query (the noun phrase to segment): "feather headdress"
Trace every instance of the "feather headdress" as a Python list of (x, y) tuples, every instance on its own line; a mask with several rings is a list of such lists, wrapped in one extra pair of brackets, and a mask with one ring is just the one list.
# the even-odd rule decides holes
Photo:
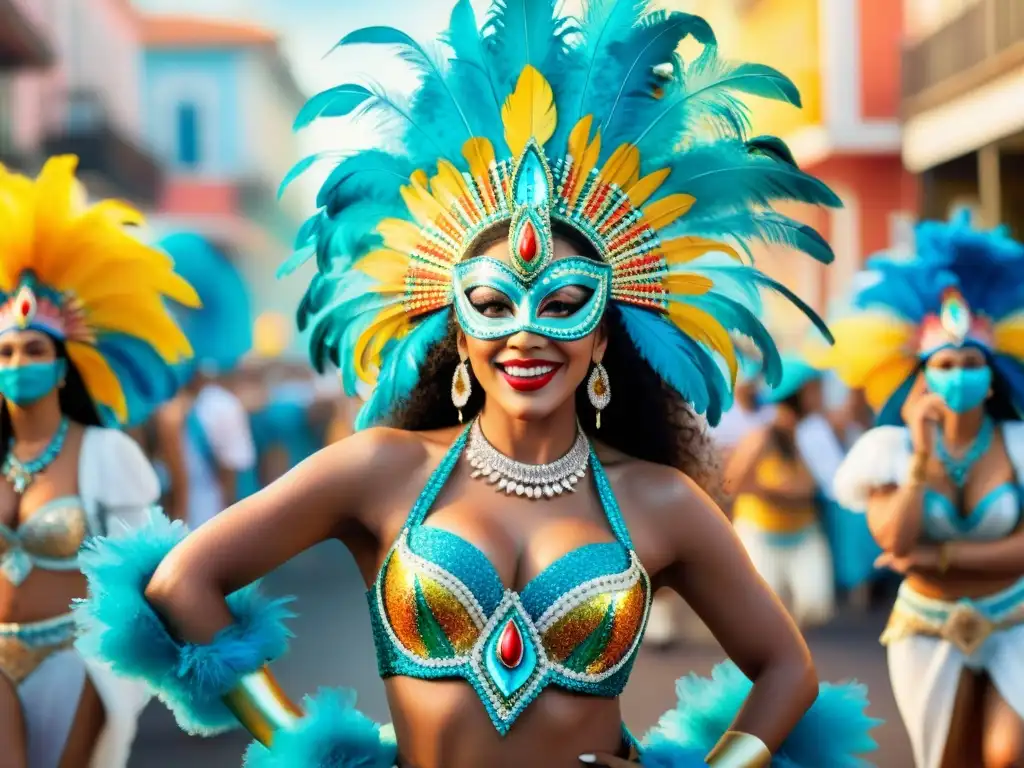
[(966, 212), (947, 222), (923, 222), (916, 229), (916, 256), (909, 260), (880, 255), (869, 260), (845, 311), (830, 324), (836, 338), (835, 345), (827, 349), (807, 349), (809, 360), (819, 367), (832, 369), (850, 387), (864, 390), (868, 402), (884, 423), (898, 422), (900, 411), (920, 366), (934, 351), (951, 346), (975, 345), (985, 351), (1017, 409), (1024, 404), (1024, 263), (1024, 246), (1010, 238), (1002, 229), (987, 232), (974, 229)]
[[(317, 118), (375, 112), (400, 125), (401, 152), (365, 151), (342, 158), (320, 190), (317, 213), (305, 224), (283, 273), (316, 256), (318, 271), (299, 310), (300, 327), (309, 328), (312, 360), (319, 369), (329, 360), (340, 367), (346, 392), (354, 395), (359, 380), (377, 385), (359, 420), (359, 426), (381, 421), (414, 389), (428, 349), (445, 336), (452, 299), (452, 270), (488, 229), (508, 227), (513, 267), (527, 280), (550, 258), (552, 221), (580, 232), (612, 268), (611, 301), (640, 353), (662, 377), (714, 423), (728, 402), (738, 363), (729, 331), (749, 336), (762, 349), (767, 381), (776, 382), (782, 373), (771, 337), (757, 318), (761, 289), (779, 290), (828, 330), (801, 301), (742, 258), (746, 243), (757, 240), (792, 246), (825, 263), (833, 258), (828, 245), (812, 230), (772, 210), (779, 199), (838, 206), (839, 201), (825, 185), (800, 171), (782, 141), (771, 137), (747, 138), (747, 114), (738, 96), (748, 94), (799, 104), (799, 95), (789, 79), (769, 67), (721, 61), (713, 34), (704, 20), (685, 13), (649, 12), (646, 0), (593, 0), (581, 20), (557, 16), (554, 0), (494, 0), (481, 28), (469, 0), (458, 0), (443, 42), (450, 52), (442, 58), (394, 28), (374, 27), (354, 31), (338, 43), (395, 45), (421, 75), (419, 90), (408, 100), (359, 84), (342, 84), (312, 98), (298, 116), (297, 128)], [(703, 45), (703, 53), (687, 65), (674, 51), (687, 36)], [(300, 161), (285, 184), (320, 158)]]
[(223, 373), (233, 370), (253, 346), (253, 322), (248, 285), (233, 263), (205, 237), (192, 232), (175, 232), (160, 239), (157, 245), (172, 257), (175, 273), (192, 285), (202, 304), (200, 308), (171, 304), (171, 311), (191, 344), (194, 356), (181, 373), (187, 377), (196, 364)]
[(173, 395), (178, 385), (171, 366), (191, 356), (189, 343), (165, 307), (165, 297), (193, 307), (199, 303), (192, 286), (174, 273), (170, 257), (132, 237), (124, 226), (141, 224), (141, 214), (121, 203), (108, 200), (89, 206), (75, 176), (77, 157), (65, 156), (49, 159), (36, 180), (0, 168), (0, 331), (39, 329), (61, 341), (102, 418), (110, 425), (132, 425), (144, 420), (156, 405)]

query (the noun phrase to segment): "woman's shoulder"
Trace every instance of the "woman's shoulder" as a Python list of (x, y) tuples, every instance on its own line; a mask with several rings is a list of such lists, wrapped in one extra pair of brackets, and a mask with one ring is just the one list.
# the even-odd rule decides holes
[(419, 431), (415, 431), (386, 427), (371, 427), (354, 433), (328, 446), (317, 455), (320, 460), (341, 464), (349, 469), (363, 473), (380, 471), (388, 473), (397, 478), (412, 474), (425, 465), (435, 465), (456, 440), (460, 432), (459, 428)]
[(705, 509), (715, 509), (714, 503), (693, 479), (678, 468), (637, 458), (609, 446), (597, 445), (596, 452), (608, 476), (618, 503), (625, 510), (631, 509), (642, 510), (645, 516), (672, 515), (677, 521), (680, 514), (702, 514)]

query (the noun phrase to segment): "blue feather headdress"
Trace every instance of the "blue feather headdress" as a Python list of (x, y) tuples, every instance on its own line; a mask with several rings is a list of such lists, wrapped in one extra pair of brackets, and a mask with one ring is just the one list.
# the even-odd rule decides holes
[(1024, 262), (1024, 246), (1010, 238), (1002, 228), (987, 232), (972, 228), (969, 213), (956, 214), (950, 222), (922, 222), (916, 229), (916, 256), (909, 260), (880, 255), (869, 260), (859, 288), (855, 290), (843, 315), (831, 323), (837, 342), (828, 350), (808, 350), (810, 359), (819, 367), (830, 368), (850, 387), (864, 390), (869, 403), (879, 414), (879, 423), (900, 423), (900, 411), (923, 361), (940, 348), (971, 345), (981, 348), (990, 360), (1000, 389), (1018, 412), (1024, 403)]
[[(766, 381), (776, 383), (781, 375), (778, 351), (759, 318), (761, 289), (780, 291), (828, 333), (820, 319), (792, 293), (753, 267), (741, 253), (754, 241), (791, 246), (826, 264), (834, 255), (818, 233), (772, 210), (778, 200), (837, 206), (840, 202), (825, 185), (800, 171), (784, 143), (774, 137), (747, 137), (748, 116), (740, 95), (755, 95), (799, 105), (799, 94), (790, 80), (770, 67), (720, 60), (713, 32), (703, 19), (688, 14), (649, 11), (647, 0), (592, 0), (581, 20), (557, 15), (554, 0), (494, 0), (481, 26), (469, 0), (458, 0), (442, 42), (449, 49), (443, 57), (391, 27), (370, 27), (350, 33), (338, 45), (372, 44), (395, 46), (420, 74), (420, 88), (407, 100), (361, 84), (343, 84), (312, 97), (296, 119), (299, 129), (318, 118), (377, 113), (400, 125), (401, 152), (369, 150), (342, 158), (319, 191), (317, 212), (303, 227), (283, 274), (315, 256), (318, 270), (298, 311), (299, 328), (310, 330), (311, 358), (319, 370), (330, 360), (341, 369), (345, 392), (355, 395), (359, 381), (376, 385), (356, 425), (384, 422), (416, 386), (427, 351), (447, 334), (452, 296), (452, 270), (487, 230), (508, 227), (514, 268), (528, 278), (550, 257), (551, 222), (578, 230), (612, 268), (611, 300), (640, 354), (660, 376), (714, 424), (729, 401), (738, 363), (730, 332), (748, 336), (761, 350)], [(688, 64), (675, 53), (679, 43), (691, 36), (704, 51)], [(288, 175), (282, 188), (317, 161), (333, 154), (305, 158)]]
[(223, 372), (231, 371), (252, 347), (253, 337), (251, 310), (248, 287), (237, 269), (222, 252), (201, 235), (187, 232), (178, 232), (163, 237), (157, 245), (173, 258), (175, 273), (187, 280), (195, 289), (202, 303), (201, 307), (187, 307), (176, 303), (171, 305), (171, 309), (194, 349), (194, 359), (178, 372), (187, 380), (197, 365)]

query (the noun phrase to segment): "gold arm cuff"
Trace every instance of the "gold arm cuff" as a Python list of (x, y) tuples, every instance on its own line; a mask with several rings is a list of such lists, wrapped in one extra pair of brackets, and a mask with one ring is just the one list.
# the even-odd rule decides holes
[(266, 665), (265, 666), (258, 671), (245, 676), (223, 699), (224, 703), (251, 735), (265, 746), (270, 746), (276, 731), (292, 726), (304, 714), (300, 708), (289, 699)]
[(711, 768), (769, 768), (772, 756), (765, 744), (756, 736), (736, 731), (728, 731), (705, 759)]

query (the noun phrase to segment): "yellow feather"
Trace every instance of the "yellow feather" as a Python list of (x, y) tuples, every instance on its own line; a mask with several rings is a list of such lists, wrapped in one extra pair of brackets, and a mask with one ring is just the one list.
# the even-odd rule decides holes
[(630, 144), (622, 144), (614, 151), (605, 164), (601, 171), (601, 178), (605, 183), (617, 185), (621, 189), (626, 190), (631, 188), (639, 181), (640, 165), (640, 154), (638, 149)]
[(681, 193), (675, 193), (667, 196), (651, 203), (643, 210), (644, 216), (648, 225), (657, 230), (667, 226), (686, 214), (695, 202), (695, 197)]
[(388, 218), (380, 221), (375, 229), (381, 236), (387, 248), (406, 254), (412, 254), (424, 242), (421, 229), (413, 223), (402, 219)]
[(673, 323), (684, 333), (722, 356), (725, 360), (729, 370), (731, 381), (735, 382), (738, 368), (738, 363), (734, 346), (727, 330), (710, 314), (698, 308), (674, 302), (670, 302), (668, 309), (668, 314)]
[(523, 70), (518, 79), (515, 89), (506, 100), (502, 108), (502, 120), (505, 131), (505, 137), (513, 157), (519, 157), (532, 137), (541, 148), (553, 135), (557, 122), (557, 115), (552, 87), (538, 70), (528, 65)]
[(663, 241), (659, 246), (659, 250), (671, 266), (689, 262), (707, 253), (716, 252), (724, 253), (737, 260), (741, 260), (740, 254), (733, 248), (721, 242), (693, 236), (684, 236)]
[(389, 249), (378, 249), (357, 261), (354, 268), (382, 283), (399, 282), (404, 280), (409, 263), (409, 259), (405, 254)]
[(891, 359), (873, 369), (867, 377), (864, 389), (865, 398), (872, 409), (876, 411), (880, 410), (896, 391), (914, 372), (917, 366), (917, 359), (900, 356)]
[(354, 347), (353, 356), (357, 376), (364, 381), (369, 383), (372, 379), (369, 368), (375, 366), (379, 367), (379, 352), (384, 346), (401, 328), (403, 324), (408, 324), (404, 307), (401, 303), (384, 307), (360, 335)]
[(123, 332), (150, 344), (166, 361), (177, 362), (191, 353), (189, 342), (159, 299), (151, 295), (129, 295), (118, 297), (116, 301), (109, 301), (86, 306), (86, 318), (89, 326), (99, 331)]
[(439, 200), (446, 206), (450, 207), (456, 202), (464, 198), (472, 199), (472, 194), (462, 174), (447, 160), (442, 159), (438, 160), (438, 174), (431, 180), (430, 187), (435, 198)]
[(590, 142), (590, 132), (592, 124), (592, 117), (588, 115), (581, 119), (570, 134), (569, 145), (569, 151), (573, 158), (573, 186), (567, 193), (563, 193), (570, 206), (575, 205), (584, 187), (590, 173), (597, 163), (600, 153), (600, 131)]
[(639, 208), (651, 197), (670, 175), (671, 170), (666, 168), (652, 172), (640, 179), (637, 183), (627, 190), (628, 195), (632, 204), (635, 208)]
[(91, 211), (106, 218), (114, 224), (120, 226), (141, 226), (145, 224), (145, 218), (140, 211), (125, 202), (111, 199), (101, 201), (92, 206)]
[(867, 385), (872, 371), (883, 361), (896, 358), (907, 359), (915, 358), (910, 346), (914, 331), (910, 324), (894, 321), (890, 316), (872, 315), (838, 319), (829, 325), (835, 340), (834, 345), (807, 350), (807, 360), (813, 366), (824, 369), (832, 369), (843, 382), (854, 389), (863, 389)]
[(707, 293), (712, 289), (714, 284), (713, 280), (704, 276), (692, 274), (671, 274), (662, 279), (663, 287), (671, 294), (678, 295), (701, 295)]
[(495, 152), (492, 144), (489, 140), (484, 138), (475, 137), (467, 140), (463, 145), (462, 152), (469, 165), (471, 175), (477, 179), (489, 182), (489, 171), (491, 166), (495, 161)]
[(1016, 315), (997, 324), (993, 327), (993, 337), (994, 347), (997, 352), (1009, 355), (1018, 358), (1024, 358), (1024, 317)]
[(200, 298), (191, 284), (179, 275), (170, 271), (157, 272), (144, 262), (130, 262), (118, 265), (118, 280), (114, 281), (103, 271), (94, 270), (85, 278), (75, 283), (75, 295), (81, 302), (88, 305), (139, 293), (141, 288), (145, 294), (151, 292), (165, 297), (187, 307), (197, 308), (201, 306)]
[(68, 358), (82, 378), (84, 384), (92, 399), (112, 409), (118, 420), (123, 421), (127, 418), (127, 403), (121, 384), (104, 357), (93, 346), (75, 341), (68, 341), (66, 346)]

